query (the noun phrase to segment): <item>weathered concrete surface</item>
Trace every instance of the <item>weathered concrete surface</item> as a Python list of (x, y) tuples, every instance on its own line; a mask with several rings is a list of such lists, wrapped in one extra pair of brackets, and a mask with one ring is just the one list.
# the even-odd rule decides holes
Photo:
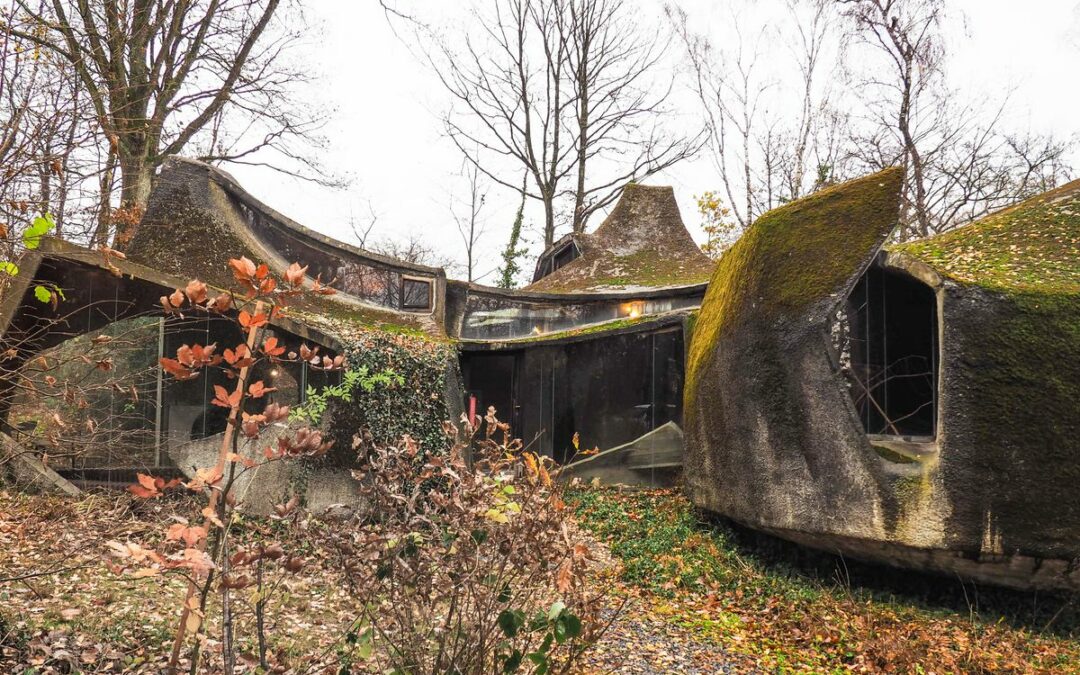
[[(317, 515), (336, 505), (355, 505), (359, 500), (357, 485), (348, 470), (314, 463), (308, 460), (264, 462), (253, 469), (244, 470), (236, 481), (235, 488), (242, 511), (256, 515), (269, 515), (273, 513), (273, 506), (288, 501), (293, 495), (299, 495), (308, 509)], [(224, 434), (219, 434), (189, 443), (169, 451), (170, 457), (187, 476), (194, 477), (196, 469), (215, 466)], [(262, 444), (244, 440), (240, 453), (252, 457), (261, 457)]]
[[(948, 277), (932, 255), (915, 260), (889, 253), (880, 263), (929, 285), (938, 299), (940, 362), (937, 435), (932, 441), (912, 444), (902, 462), (892, 453), (877, 451), (857, 418), (829, 333), (831, 318), (877, 253), (896, 220), (900, 174), (881, 174), (826, 191), (764, 215), (720, 263), (692, 335), (685, 403), (687, 443), (686, 484), (694, 504), (745, 525), (812, 546), (855, 557), (927, 571), (945, 572), (1016, 588), (1080, 588), (1080, 405), (1080, 295), (1058, 287), (1040, 293), (1027, 288), (1020, 292)], [(1044, 217), (1057, 225), (1064, 220), (1052, 214)], [(1078, 266), (1074, 256), (1057, 264)]]
[(0, 457), (9, 459), (4, 465), (11, 481), (21, 488), (52, 494), (75, 496), (81, 494), (81, 490), (42, 462), (36, 455), (22, 447), (6, 434), (0, 432)]
[(597, 480), (605, 485), (624, 485), (655, 488), (671, 487), (677, 481), (682, 469), (684, 450), (684, 433), (674, 422), (669, 422), (627, 444), (613, 448), (567, 465), (559, 472), (562, 479), (578, 478), (585, 481)]

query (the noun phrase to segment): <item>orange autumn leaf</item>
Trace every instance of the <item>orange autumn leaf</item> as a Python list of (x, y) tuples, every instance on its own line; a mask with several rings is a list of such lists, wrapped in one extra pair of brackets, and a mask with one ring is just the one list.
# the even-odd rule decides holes
[(298, 263), (293, 262), (285, 272), (284, 277), (287, 282), (293, 286), (298, 286), (302, 284), (305, 277), (308, 266), (301, 267)]
[(229, 265), (233, 271), (234, 277), (240, 282), (249, 281), (256, 273), (256, 266), (252, 261), (243, 256), (238, 259), (229, 259)]

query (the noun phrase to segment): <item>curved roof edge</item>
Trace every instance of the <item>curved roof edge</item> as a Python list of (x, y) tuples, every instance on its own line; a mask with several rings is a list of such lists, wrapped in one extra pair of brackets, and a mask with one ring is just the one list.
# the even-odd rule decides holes
[(1080, 294), (1080, 180), (1076, 180), (990, 214), (968, 224), (931, 237), (891, 246), (890, 250), (917, 258), (954, 282), (973, 285), (1002, 292), (1027, 292), (1059, 295)]
[[(188, 278), (196, 277), (221, 288), (230, 288), (234, 282), (228, 270), (228, 259), (245, 256), (254, 261), (266, 263), (280, 273), (293, 261), (310, 266), (309, 278), (321, 274), (323, 280), (338, 288), (338, 294), (322, 300), (313, 310), (336, 316), (351, 324), (382, 324), (405, 327), (437, 336), (442, 332), (435, 315), (442, 309), (434, 303), (440, 299), (439, 288), (446, 282), (442, 270), (401, 262), (341, 244), (301, 226), (252, 197), (225, 172), (199, 161), (170, 157), (156, 179), (145, 214), (125, 252), (131, 260), (163, 273)], [(407, 312), (390, 302), (380, 302), (377, 296), (358, 295), (336, 284), (338, 272), (351, 272), (350, 281), (358, 274), (373, 274), (370, 284), (396, 294), (392, 277), (380, 277), (381, 271), (424, 277), (433, 281), (433, 303), (428, 312)]]
[(322, 234), (305, 226), (274, 209), (250, 193), (228, 172), (220, 168), (195, 159), (178, 156), (170, 156), (166, 161), (162, 172), (167, 171), (171, 164), (186, 164), (206, 170), (210, 178), (246, 205), (261, 213), (276, 225), (284, 227), (301, 236), (368, 260), (385, 265), (404, 268), (420, 273), (445, 276), (444, 269), (401, 260), (361, 248)]

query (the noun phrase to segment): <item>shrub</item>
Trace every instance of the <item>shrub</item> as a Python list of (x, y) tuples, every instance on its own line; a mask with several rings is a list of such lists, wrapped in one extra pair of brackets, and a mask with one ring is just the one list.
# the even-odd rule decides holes
[[(424, 453), (408, 435), (396, 446), (370, 444), (356, 439), (360, 468), (353, 473), (360, 482), (365, 514), (329, 528), (328, 536), (349, 587), (363, 605), (366, 629), (360, 639), (382, 668), (411, 673), (569, 672), (603, 631), (601, 615), (604, 595), (588, 587), (590, 549), (570, 523), (560, 487), (551, 480), (546, 460), (522, 449), (490, 409), (486, 427), (503, 435), (501, 443), (489, 432), (474, 442), (474, 460), (470, 465), (464, 457), (466, 443), (458, 441), (445, 453)], [(463, 418), (466, 439), (474, 439), (475, 432)], [(446, 423), (447, 436), (458, 440), (456, 427)]]

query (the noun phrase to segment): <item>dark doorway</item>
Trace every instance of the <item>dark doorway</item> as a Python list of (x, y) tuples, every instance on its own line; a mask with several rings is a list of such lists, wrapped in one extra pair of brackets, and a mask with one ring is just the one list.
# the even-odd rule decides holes
[[(620, 334), (561, 344), (532, 346), (513, 352), (464, 353), (461, 360), (466, 392), (466, 411), (473, 399), (477, 415), (482, 417), (488, 406), (495, 406), (499, 420), (510, 422), (515, 436), (520, 437), (530, 450), (553, 458), (558, 463), (569, 462), (581, 451), (606, 450), (634, 440), (668, 422), (681, 423), (684, 360), (682, 328), (678, 327), (651, 332)], [(577, 434), (578, 447), (573, 446)]]
[(465, 412), (473, 410), (481, 421), (484, 417), (489, 407), (495, 407), (496, 417), (501, 421), (509, 423), (514, 434), (520, 434), (517, 416), (517, 399), (516, 392), (518, 368), (520, 353), (505, 353), (465, 354), (461, 357), (465, 394)]
[(933, 437), (936, 431), (938, 350), (937, 305), (933, 289), (908, 275), (874, 265), (862, 277), (849, 297), (847, 308), (846, 368), (853, 400), (866, 432), (875, 435)]

